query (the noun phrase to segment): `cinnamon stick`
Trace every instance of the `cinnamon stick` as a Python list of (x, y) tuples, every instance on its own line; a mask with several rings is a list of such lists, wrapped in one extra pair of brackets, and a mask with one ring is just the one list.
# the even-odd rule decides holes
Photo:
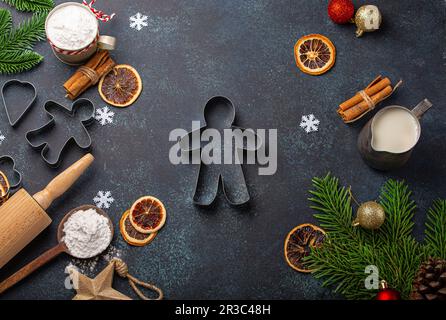
[[(345, 110), (338, 109), (338, 113), (340, 114), (344, 121), (350, 121), (355, 119), (370, 109), (369, 104), (363, 100), (357, 104), (349, 109)], [(389, 85), (383, 89), (370, 97), (372, 101), (375, 105), (383, 100), (389, 96), (392, 92), (393, 88)]]
[[(382, 90), (391, 84), (390, 80), (386, 77), (375, 84), (365, 89), (364, 91), (367, 95), (371, 97), (373, 95), (374, 95)], [(361, 95), (358, 92), (355, 96), (348, 100), (340, 104), (339, 107), (340, 110), (345, 111), (355, 106), (360, 103), (363, 99)]]
[[(93, 69), (96, 69), (98, 65), (100, 65), (108, 56), (108, 51), (99, 51), (84, 65)], [(64, 88), (68, 91), (68, 89), (73, 87), (76, 83), (82, 79), (84, 75), (78, 72), (77, 72), (64, 84)]]
[(111, 58), (108, 51), (100, 50), (82, 67), (77, 70), (63, 85), (66, 91), (66, 97), (72, 100), (76, 98), (86, 90), (90, 87), (96, 84), (98, 79), (99, 79), (106, 74), (115, 66), (115, 62)]

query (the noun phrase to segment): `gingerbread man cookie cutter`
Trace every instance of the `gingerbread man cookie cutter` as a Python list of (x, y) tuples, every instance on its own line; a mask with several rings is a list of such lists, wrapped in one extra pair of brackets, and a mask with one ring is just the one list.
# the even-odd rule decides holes
[(227, 129), (244, 131), (248, 131), (253, 134), (256, 142), (254, 148), (240, 146), (236, 146), (234, 152), (244, 151), (255, 152), (260, 148), (263, 143), (262, 139), (253, 133), (252, 130), (239, 127), (234, 125), (236, 112), (234, 104), (228, 98), (221, 96), (215, 96), (208, 100), (204, 108), (205, 125), (196, 130), (190, 132), (185, 136), (180, 139), (180, 147), (183, 152), (193, 152), (199, 149), (200, 155), (200, 161), (199, 168), (195, 183), (194, 194), (191, 201), (196, 205), (203, 207), (208, 207), (214, 203), (218, 195), (218, 191), (221, 184), (222, 192), (227, 202), (232, 206), (240, 206), (246, 204), (250, 201), (250, 196), (246, 181), (245, 176), (240, 163), (230, 164), (205, 164), (203, 161), (202, 146), (190, 147), (189, 143), (184, 144), (184, 138), (187, 136), (193, 136), (198, 131), (200, 135), (206, 128), (215, 129), (212, 125), (218, 122), (223, 126), (218, 129)]
[[(95, 109), (94, 105), (90, 100), (82, 98), (75, 101), (68, 108), (52, 100), (48, 100), (44, 105), (44, 109), (50, 119), (47, 123), (40, 127), (27, 132), (25, 136), (27, 143), (33, 148), (41, 151), (41, 157), (48, 166), (56, 168), (61, 164), (63, 155), (70, 145), (74, 144), (84, 151), (88, 151), (91, 149), (92, 141), (86, 127), (94, 122)], [(61, 110), (68, 118), (76, 118), (76, 112), (83, 112), (82, 119), (79, 119), (80, 123), (81, 133), (84, 135), (86, 142), (79, 141), (73, 133), (68, 134), (68, 138), (64, 140), (60, 149), (56, 156), (48, 156), (51, 147), (47, 141), (33, 142), (34, 139), (44, 135), (52, 135), (49, 132), (53, 130), (56, 125), (56, 120), (53, 114), (56, 109)]]

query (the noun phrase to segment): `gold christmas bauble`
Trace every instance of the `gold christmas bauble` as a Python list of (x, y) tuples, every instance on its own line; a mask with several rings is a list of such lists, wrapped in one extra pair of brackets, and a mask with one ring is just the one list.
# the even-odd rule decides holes
[(364, 32), (370, 32), (375, 31), (379, 29), (382, 21), (382, 17), (380, 12), (377, 6), (373, 5), (365, 5), (360, 7), (357, 11), (355, 15), (354, 21), (357, 27), (356, 34), (357, 38), (358, 37), (362, 36)]
[(356, 218), (353, 223), (353, 226), (360, 226), (366, 229), (373, 230), (378, 229), (384, 223), (385, 219), (385, 213), (384, 209), (381, 205), (374, 201), (369, 201), (362, 204), (358, 209)]

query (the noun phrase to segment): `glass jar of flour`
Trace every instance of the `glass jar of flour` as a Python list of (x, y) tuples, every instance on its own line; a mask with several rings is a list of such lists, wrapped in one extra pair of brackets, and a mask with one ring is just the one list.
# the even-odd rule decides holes
[(99, 24), (96, 16), (91, 12), (89, 8), (82, 4), (73, 2), (67, 2), (57, 6), (48, 14), (45, 25), (46, 35), (56, 57), (63, 62), (69, 64), (74, 65), (81, 64), (90, 58), (98, 49), (113, 50), (115, 46), (116, 39), (113, 37), (99, 35)]

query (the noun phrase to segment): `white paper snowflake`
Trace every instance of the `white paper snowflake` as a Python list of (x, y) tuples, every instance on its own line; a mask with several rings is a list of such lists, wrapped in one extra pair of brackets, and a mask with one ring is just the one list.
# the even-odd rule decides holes
[(93, 200), (97, 207), (102, 208), (108, 209), (113, 201), (114, 203), (114, 199), (111, 195), (111, 192), (109, 191), (98, 191), (97, 196), (93, 198)]
[(6, 138), (6, 136), (2, 134), (1, 130), (0, 133), (0, 146), (2, 143)]
[(107, 124), (112, 124), (115, 113), (113, 111), (109, 110), (111, 109), (107, 106), (104, 107), (96, 110), (96, 112), (95, 119), (103, 126)]
[(139, 12), (129, 18), (130, 22), (130, 27), (139, 31), (142, 30), (143, 27), (147, 27), (148, 25), (148, 21), (147, 23), (148, 17), (148, 16), (140, 14)]
[(315, 117), (313, 114), (308, 114), (310, 115), (306, 115), (302, 116), (302, 121), (301, 119), (300, 127), (304, 129), (306, 133), (308, 133), (318, 131), (318, 126), (320, 123), (321, 122), (317, 119)]

